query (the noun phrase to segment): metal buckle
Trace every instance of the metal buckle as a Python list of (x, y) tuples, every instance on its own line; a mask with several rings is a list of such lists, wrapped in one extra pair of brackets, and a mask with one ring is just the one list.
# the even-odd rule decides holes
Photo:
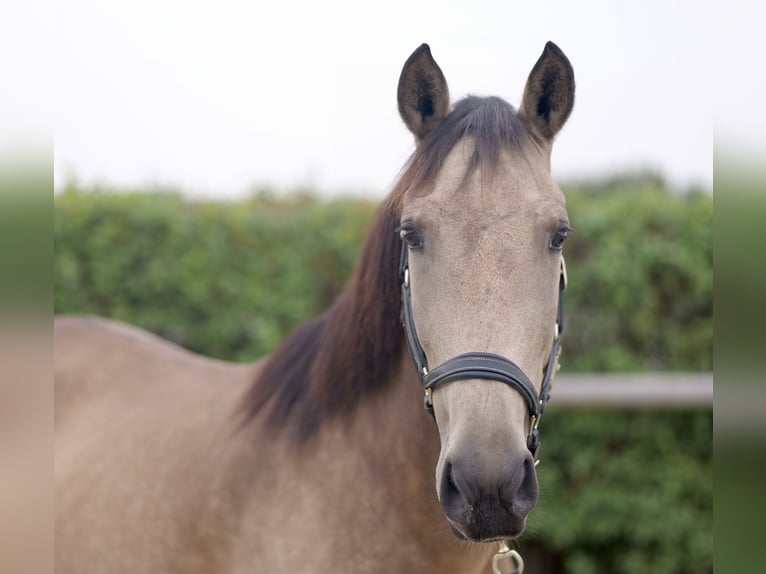
[(563, 280), (563, 286), (564, 290), (566, 290), (568, 283), (567, 269), (564, 256), (562, 254), (561, 259), (561, 276)]
[(535, 430), (537, 430), (539, 422), (540, 417), (537, 415), (532, 415), (530, 421), (530, 430), (528, 434), (527, 439), (528, 440), (532, 437)]

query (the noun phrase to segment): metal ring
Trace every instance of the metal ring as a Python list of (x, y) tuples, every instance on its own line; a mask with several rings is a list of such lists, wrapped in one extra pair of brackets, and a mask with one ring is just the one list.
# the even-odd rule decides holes
[[(493, 574), (523, 574), (524, 568), (524, 561), (520, 554), (515, 550), (510, 548), (506, 542), (502, 542), (500, 549), (494, 556), (492, 562), (492, 566)], [(508, 559), (514, 562), (515, 570), (508, 572), (504, 572), (500, 569), (499, 562), (504, 559)]]

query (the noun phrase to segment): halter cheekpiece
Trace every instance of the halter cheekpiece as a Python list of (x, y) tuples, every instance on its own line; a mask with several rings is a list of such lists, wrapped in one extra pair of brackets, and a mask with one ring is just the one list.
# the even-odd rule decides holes
[(559, 367), (558, 361), (561, 347), (561, 334), (563, 330), (563, 294), (567, 285), (566, 266), (562, 255), (557, 311), (554, 338), (548, 360), (544, 370), (540, 394), (538, 395), (533, 384), (519, 366), (505, 357), (491, 353), (471, 352), (456, 356), (429, 370), (426, 356), (418, 338), (413, 317), (410, 288), (408, 260), (409, 248), (403, 240), (400, 261), (400, 276), (402, 283), (402, 322), (405, 330), (407, 345), (425, 392), (424, 405), (427, 411), (433, 416), (432, 391), (439, 385), (453, 381), (468, 379), (484, 379), (498, 381), (509, 385), (521, 394), (527, 404), (530, 420), (530, 429), (527, 439), (527, 446), (535, 460), (540, 443), (538, 429), (539, 421), (549, 397), (553, 378)]

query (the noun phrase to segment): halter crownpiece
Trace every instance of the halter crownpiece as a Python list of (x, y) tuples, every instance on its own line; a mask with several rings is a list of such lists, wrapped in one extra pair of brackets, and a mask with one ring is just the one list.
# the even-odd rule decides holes
[(413, 317), (410, 288), (407, 244), (403, 240), (400, 261), (400, 277), (402, 281), (402, 322), (405, 330), (407, 345), (425, 392), (424, 405), (427, 411), (433, 416), (432, 391), (439, 385), (457, 380), (470, 379), (484, 379), (502, 382), (510, 386), (520, 393), (527, 404), (530, 420), (530, 431), (527, 438), (527, 446), (536, 460), (540, 442), (538, 427), (540, 418), (549, 399), (553, 378), (559, 367), (559, 360), (563, 327), (563, 293), (567, 285), (567, 274), (563, 255), (561, 259), (558, 302), (554, 339), (544, 371), (540, 394), (538, 395), (533, 384), (520, 367), (505, 357), (495, 354), (480, 352), (472, 352), (459, 355), (430, 370), (425, 353), (418, 339)]

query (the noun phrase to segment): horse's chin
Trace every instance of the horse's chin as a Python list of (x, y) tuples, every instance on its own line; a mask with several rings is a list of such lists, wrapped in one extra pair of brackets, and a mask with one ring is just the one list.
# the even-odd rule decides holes
[(451, 531), (458, 539), (471, 542), (480, 543), (487, 543), (498, 542), (516, 539), (523, 534), (525, 527), (526, 519), (521, 520), (519, 525), (508, 525), (501, 529), (496, 533), (489, 532), (487, 528), (468, 529), (466, 530), (460, 525), (447, 517), (447, 521)]

